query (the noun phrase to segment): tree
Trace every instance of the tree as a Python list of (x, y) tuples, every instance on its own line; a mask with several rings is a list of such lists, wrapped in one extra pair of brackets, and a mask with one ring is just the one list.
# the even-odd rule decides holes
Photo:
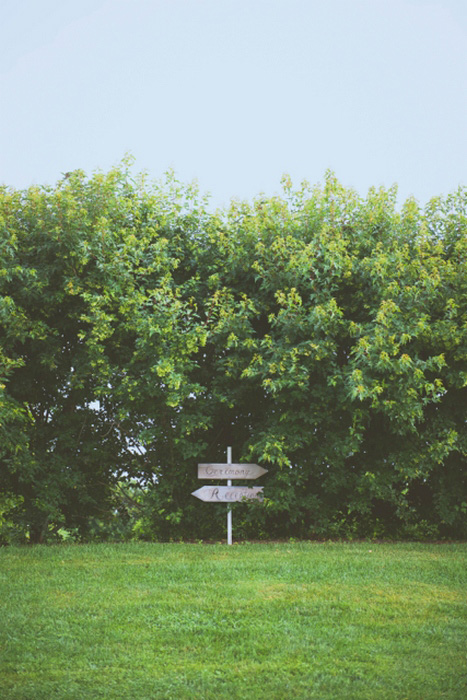
[(398, 211), (395, 190), (370, 190), (366, 200), (341, 186), (331, 172), (322, 187), (294, 189), (285, 177), (283, 197), (232, 203), (228, 211), (212, 213), (194, 186), (182, 186), (171, 173), (160, 185), (133, 178), (125, 162), (120, 167), (88, 177), (78, 170), (52, 187), (1, 191), (0, 419), (2, 435), (0, 458), (4, 517), (21, 526), (31, 541), (40, 541), (65, 527), (86, 538), (93, 518), (114, 520), (120, 484), (126, 480), (143, 488), (144, 534), (156, 537), (217, 537), (225, 509), (197, 503), (189, 494), (196, 488), (196, 462), (224, 459), (226, 445), (233, 444), (237, 459), (260, 461), (268, 466), (265, 507), (238, 504), (236, 520), (245, 536), (413, 535), (466, 536), (465, 504), (467, 347), (466, 237), (466, 191), (431, 201), (424, 212), (411, 199)]

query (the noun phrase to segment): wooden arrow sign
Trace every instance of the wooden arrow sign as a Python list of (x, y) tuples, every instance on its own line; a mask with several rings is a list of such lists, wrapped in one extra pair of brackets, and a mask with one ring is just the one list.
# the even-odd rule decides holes
[(269, 471), (256, 464), (243, 464), (207, 463), (205, 464), (198, 464), (198, 478), (203, 479), (256, 479)]
[(236, 502), (246, 500), (262, 500), (262, 495), (263, 487), (231, 486), (204, 486), (191, 493), (192, 495), (206, 502)]

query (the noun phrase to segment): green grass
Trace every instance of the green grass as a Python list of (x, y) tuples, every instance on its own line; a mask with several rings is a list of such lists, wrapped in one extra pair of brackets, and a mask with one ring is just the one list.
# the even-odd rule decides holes
[(424, 544), (318, 543), (217, 545), (133, 543), (15, 548), (0, 549), (0, 696), (3, 700), (186, 699), (240, 699), (399, 700), (464, 699), (467, 695), (467, 544), (428, 545)]

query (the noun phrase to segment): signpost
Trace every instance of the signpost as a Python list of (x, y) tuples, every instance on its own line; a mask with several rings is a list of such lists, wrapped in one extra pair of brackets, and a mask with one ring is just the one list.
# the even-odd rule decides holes
[[(232, 447), (227, 447), (227, 464), (220, 463), (208, 463), (198, 464), (198, 479), (227, 479), (227, 486), (202, 486), (191, 494), (204, 502), (224, 502), (229, 503), (247, 500), (262, 500), (263, 487), (232, 486), (232, 479), (256, 479), (269, 471), (256, 464), (232, 464)], [(232, 545), (232, 509), (228, 506), (227, 515), (227, 544)]]

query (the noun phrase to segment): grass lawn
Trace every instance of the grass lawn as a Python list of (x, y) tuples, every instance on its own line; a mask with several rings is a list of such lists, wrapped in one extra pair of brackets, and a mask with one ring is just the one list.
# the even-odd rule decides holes
[(282, 543), (223, 545), (145, 543), (44, 546), (0, 549), (0, 696), (3, 700), (186, 699), (236, 699), (402, 700), (467, 699), (467, 544), (380, 544), (368, 543)]

